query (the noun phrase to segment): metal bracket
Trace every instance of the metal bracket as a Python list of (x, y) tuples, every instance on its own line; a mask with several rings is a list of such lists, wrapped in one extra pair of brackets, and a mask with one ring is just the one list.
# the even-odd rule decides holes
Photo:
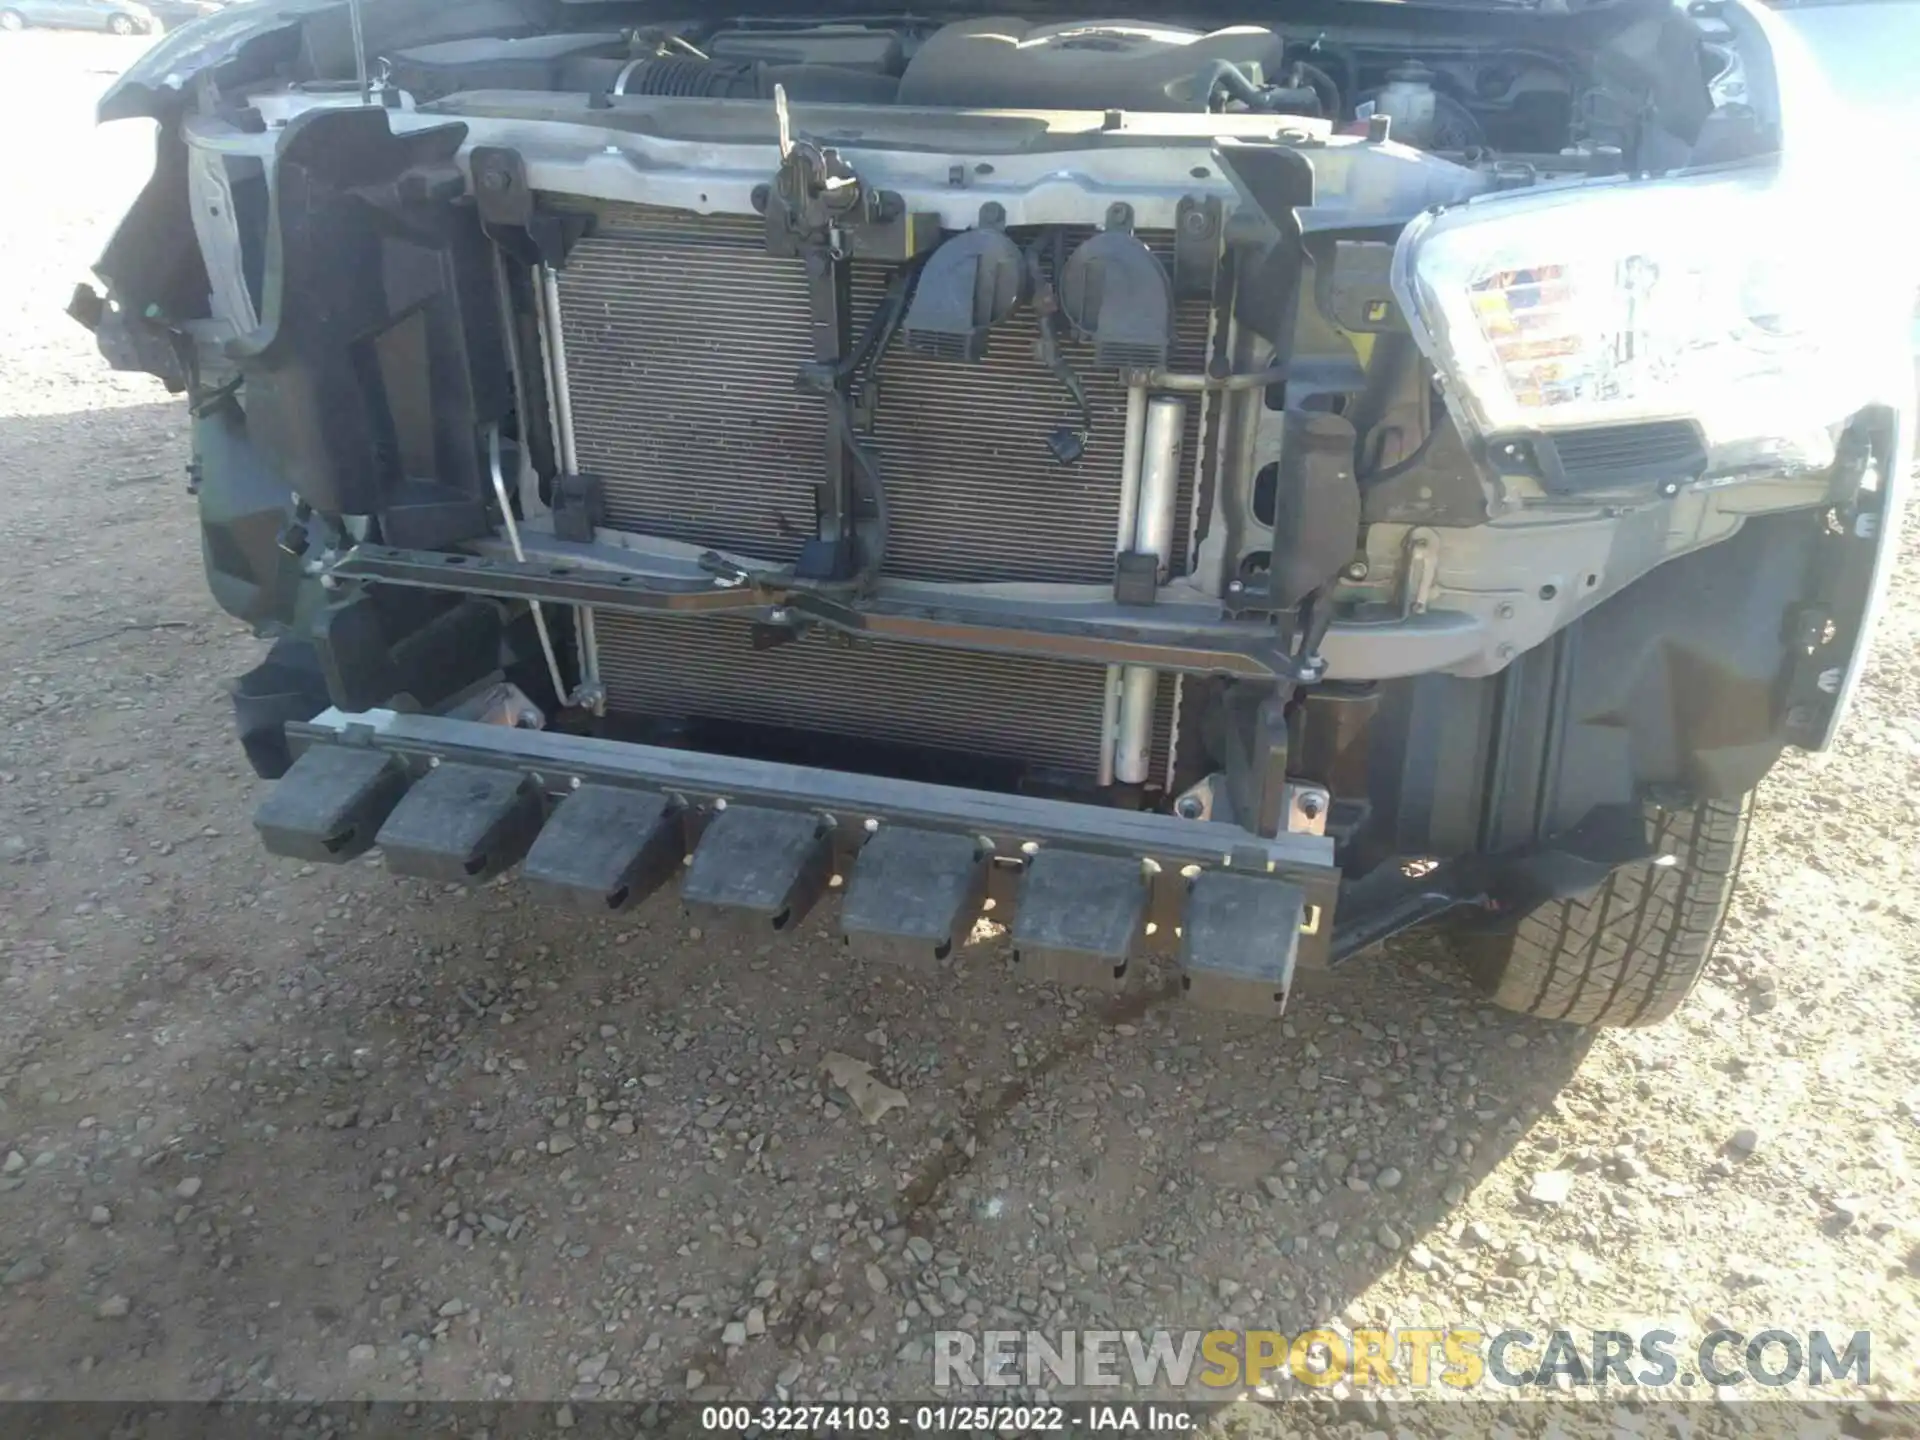
[(605, 519), (604, 487), (598, 476), (563, 473), (555, 478), (551, 509), (554, 534), (559, 539), (580, 543), (591, 543), (598, 527)]
[(1213, 296), (1220, 264), (1224, 206), (1218, 197), (1183, 196), (1175, 207), (1173, 278), (1175, 293), (1179, 299), (1203, 299)]
[(1401, 618), (1427, 613), (1437, 582), (1439, 559), (1439, 537), (1433, 529), (1422, 526), (1408, 531), (1404, 545), (1406, 558), (1403, 575)]
[(523, 264), (562, 269), (574, 245), (590, 231), (594, 217), (583, 213), (540, 211), (526, 179), (524, 162), (519, 152), (507, 147), (476, 146), (470, 156), (476, 206), (484, 232), (502, 248)]

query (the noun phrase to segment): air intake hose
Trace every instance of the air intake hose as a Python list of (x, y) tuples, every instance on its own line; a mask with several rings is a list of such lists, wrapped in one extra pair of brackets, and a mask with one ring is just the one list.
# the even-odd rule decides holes
[(823, 65), (806, 64), (770, 65), (761, 62), (705, 60), (689, 56), (663, 56), (645, 59), (627, 67), (614, 89), (616, 94), (692, 98), (730, 98), (772, 100), (776, 84), (783, 87), (792, 102), (892, 104), (899, 82), (890, 76)]

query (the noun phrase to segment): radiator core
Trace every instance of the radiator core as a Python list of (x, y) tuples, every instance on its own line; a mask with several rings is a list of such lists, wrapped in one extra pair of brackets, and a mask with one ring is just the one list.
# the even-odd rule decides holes
[[(703, 216), (634, 205), (597, 204), (593, 231), (573, 250), (559, 283), (580, 468), (602, 481), (610, 525), (790, 562), (815, 528), (815, 487), (821, 472), (825, 427), (824, 403), (796, 390), (796, 373), (812, 356), (806, 281), (801, 261), (768, 256), (757, 217)], [(1116, 371), (1095, 366), (1091, 347), (1072, 342), (1064, 349), (1086, 390), (1094, 424), (1085, 456), (1072, 466), (1055, 462), (1045, 440), (1062, 423), (1078, 424), (1078, 409), (1033, 353), (1038, 331), (1028, 315), (995, 331), (986, 361), (976, 365), (941, 362), (895, 346), (881, 363), (874, 430), (864, 438), (878, 457), (891, 510), (885, 573), (898, 578), (944, 581), (1112, 581), (1126, 394)], [(1188, 550), (1194, 479), (1200, 462), (1200, 405), (1189, 405), (1174, 551), (1178, 572)], [(1209, 308), (1191, 301), (1179, 307), (1172, 366), (1197, 370), (1204, 366)], [(851, 267), (851, 320), (856, 334), (883, 295), (891, 267), (862, 262)], [(1141, 238), (1170, 248), (1170, 236), (1148, 233)]]
[[(602, 612), (596, 617), (601, 669), (613, 713), (669, 720), (722, 720), (808, 731), (1015, 762), (1063, 783), (1091, 786), (1098, 779), (1105, 667), (1024, 656), (997, 656), (893, 642), (847, 643), (818, 629), (775, 649), (755, 650), (748, 621), (726, 617), (654, 617)], [(1154, 728), (1154, 779), (1162, 782), (1172, 747), (1173, 677), (1162, 677)]]
[[(815, 497), (825, 444), (825, 405), (796, 387), (797, 372), (814, 357), (802, 262), (768, 256), (757, 217), (706, 217), (640, 206), (579, 201), (596, 219), (560, 274), (561, 315), (580, 468), (601, 482), (609, 525), (786, 563), (815, 531)], [(1036, 358), (1034, 320), (1019, 316), (995, 333), (983, 364), (942, 363), (894, 345), (882, 361), (873, 429), (861, 438), (877, 456), (891, 512), (884, 573), (913, 580), (1112, 583), (1126, 396), (1117, 372), (1096, 366), (1090, 345), (1065, 348), (1086, 391), (1094, 422), (1084, 458), (1064, 467), (1046, 449), (1050, 432), (1079, 418), (1064, 389)], [(753, 650), (744, 620), (602, 614), (598, 623), (602, 674), (613, 713), (661, 719), (741, 722), (1004, 759), (1069, 784), (1095, 784), (1103, 745), (1104, 666), (967, 653), (892, 642), (848, 644), (820, 631), (777, 649)], [(1201, 406), (1189, 404), (1174, 548), (1174, 570), (1183, 572), (1200, 454)], [(1178, 308), (1174, 368), (1203, 369), (1210, 311), (1202, 301)], [(856, 333), (882, 299), (891, 268), (859, 262), (850, 271), (850, 317)], [(1152, 750), (1156, 781), (1172, 767), (1175, 682), (1162, 679)], [(1142, 235), (1165, 254), (1171, 235)]]

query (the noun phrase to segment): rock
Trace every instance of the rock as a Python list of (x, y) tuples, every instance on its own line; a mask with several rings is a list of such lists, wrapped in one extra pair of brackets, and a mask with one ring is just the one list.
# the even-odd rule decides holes
[(14, 1150), (7, 1153), (3, 1162), (0, 1162), (0, 1174), (11, 1175), (18, 1174), (27, 1168), (28, 1162), (20, 1152)]
[(40, 1278), (46, 1274), (45, 1263), (35, 1256), (27, 1256), (13, 1262), (4, 1272), (0, 1272), (0, 1285), (9, 1286), (25, 1283)]
[(1323, 1167), (1328, 1175), (1336, 1179), (1344, 1175), (1351, 1162), (1345, 1154), (1339, 1151), (1328, 1151), (1323, 1160)]
[(1728, 1153), (1735, 1159), (1744, 1160), (1750, 1157), (1758, 1148), (1761, 1142), (1758, 1131), (1750, 1127), (1742, 1127), (1731, 1136), (1726, 1147)]
[(554, 1133), (547, 1140), (547, 1152), (551, 1157), (567, 1153), (576, 1147), (576, 1140), (563, 1133)]
[(577, 1421), (572, 1406), (563, 1404), (556, 1411), (554, 1417), (555, 1427), (560, 1430), (571, 1430)]
[(878, 1264), (870, 1262), (865, 1266), (864, 1274), (868, 1285), (875, 1293), (885, 1293), (889, 1286), (889, 1279), (885, 1272)]
[(933, 1260), (935, 1252), (932, 1244), (923, 1237), (915, 1235), (906, 1240), (906, 1249), (915, 1262), (922, 1265), (930, 1264)]
[(375, 1345), (363, 1343), (352, 1346), (348, 1352), (348, 1360), (350, 1365), (357, 1366), (371, 1365), (377, 1359), (377, 1351)]
[(1403, 1243), (1403, 1239), (1395, 1229), (1388, 1223), (1382, 1222), (1376, 1230), (1376, 1239), (1381, 1246), (1389, 1250), (1398, 1250)]
[(685, 1374), (685, 1389), (690, 1392), (699, 1389), (706, 1381), (706, 1372), (698, 1368), (691, 1368)]
[(749, 1337), (746, 1326), (743, 1321), (730, 1321), (723, 1328), (721, 1338), (723, 1345), (736, 1348), (745, 1345)]
[(1539, 1172), (1535, 1174), (1529, 1187), (1528, 1197), (1536, 1203), (1556, 1206), (1562, 1204), (1569, 1198), (1574, 1180), (1574, 1171), (1562, 1169)]
[(1435, 1258), (1431, 1251), (1423, 1245), (1416, 1243), (1407, 1249), (1407, 1260), (1417, 1271), (1428, 1272), (1434, 1268)]
[(467, 1308), (463, 1300), (455, 1298), (443, 1303), (438, 1309), (437, 1313), (440, 1318), (452, 1318), (457, 1317), (465, 1313)]
[(326, 1112), (323, 1116), (323, 1124), (326, 1128), (338, 1130), (352, 1127), (359, 1118), (359, 1107), (349, 1107), (343, 1109)]
[(174, 1193), (180, 1200), (191, 1201), (200, 1193), (203, 1187), (203, 1180), (199, 1177), (186, 1177), (175, 1186)]
[(757, 1338), (766, 1335), (767, 1327), (763, 1309), (757, 1306), (747, 1310), (744, 1322), (745, 1333), (750, 1338)]
[(97, 1316), (102, 1319), (124, 1319), (130, 1313), (131, 1305), (127, 1296), (115, 1295), (102, 1300), (96, 1310)]
[(95, 1227), (104, 1227), (110, 1225), (113, 1219), (112, 1211), (106, 1205), (94, 1205), (89, 1212), (89, 1223)]
[(908, 1103), (906, 1094), (873, 1077), (871, 1064), (839, 1052), (828, 1052), (823, 1058), (821, 1068), (826, 1072), (831, 1083), (845, 1093), (868, 1124), (875, 1124), (892, 1109), (905, 1109)]
[(598, 1382), (611, 1360), (611, 1354), (603, 1352), (582, 1360), (576, 1367), (576, 1378), (579, 1383), (590, 1384)]
[(1491, 1246), (1494, 1242), (1494, 1235), (1484, 1222), (1476, 1220), (1465, 1225), (1461, 1235), (1461, 1243), (1471, 1247), (1482, 1248)]
[(1375, 1178), (1375, 1184), (1378, 1189), (1385, 1191), (1391, 1191), (1397, 1189), (1403, 1181), (1403, 1174), (1397, 1167), (1387, 1166), (1380, 1171)]

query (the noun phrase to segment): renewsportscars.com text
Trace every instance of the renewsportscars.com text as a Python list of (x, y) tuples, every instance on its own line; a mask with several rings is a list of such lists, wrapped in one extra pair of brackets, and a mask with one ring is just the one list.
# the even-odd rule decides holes
[(1291, 1334), (1279, 1331), (939, 1331), (932, 1337), (932, 1380), (934, 1387), (1009, 1387), (1245, 1390), (1278, 1385), (1420, 1388), (1615, 1386), (1653, 1389), (1865, 1385), (1872, 1381), (1870, 1332), (1712, 1330), (1692, 1341), (1663, 1328), (1637, 1332), (1451, 1328), (1354, 1329), (1315, 1328)]

